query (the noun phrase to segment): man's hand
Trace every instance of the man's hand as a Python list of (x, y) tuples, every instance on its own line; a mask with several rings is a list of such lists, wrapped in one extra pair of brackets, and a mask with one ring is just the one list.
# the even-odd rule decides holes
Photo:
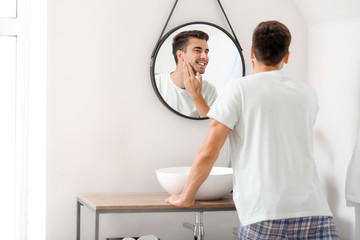
[(191, 67), (189, 63), (185, 62), (183, 62), (183, 72), (184, 84), (187, 91), (192, 99), (197, 110), (201, 118), (207, 117), (207, 113), (209, 112), (210, 108), (203, 97), (201, 92), (202, 90), (202, 78), (201, 74), (197, 72), (196, 76), (198, 77), (196, 79), (193, 68)]
[(201, 97), (202, 83), (202, 75), (197, 72), (195, 77), (194, 71), (190, 64), (186, 62), (183, 62), (183, 70), (184, 84), (186, 89), (192, 98), (198, 98), (200, 95)]
[(179, 208), (187, 208), (193, 206), (195, 202), (195, 200), (193, 199), (187, 202), (182, 201), (181, 196), (182, 195), (172, 195), (166, 199), (166, 202)]

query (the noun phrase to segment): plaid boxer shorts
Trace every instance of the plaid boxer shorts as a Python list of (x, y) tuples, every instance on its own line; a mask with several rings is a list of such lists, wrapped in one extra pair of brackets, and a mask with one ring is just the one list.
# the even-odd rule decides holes
[(257, 223), (245, 226), (240, 226), (238, 232), (239, 240), (281, 240), (285, 239), (292, 240), (338, 240), (340, 239), (337, 233), (335, 224), (332, 217), (324, 216), (314, 216), (310, 217), (293, 218), (276, 220), (264, 221)]

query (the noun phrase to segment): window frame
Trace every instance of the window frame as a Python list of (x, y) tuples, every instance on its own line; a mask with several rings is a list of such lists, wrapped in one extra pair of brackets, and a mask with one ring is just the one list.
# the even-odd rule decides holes
[(46, 208), (46, 62), (47, 0), (15, 0), (17, 8), (15, 18), (11, 17), (0, 17), (0, 36), (15, 36), (17, 40), (16, 55), (16, 86), (15, 109), (16, 113), (15, 128), (15, 160), (16, 176), (15, 185), (16, 189), (15, 230), (14, 240), (35, 239), (46, 240), (45, 230)]

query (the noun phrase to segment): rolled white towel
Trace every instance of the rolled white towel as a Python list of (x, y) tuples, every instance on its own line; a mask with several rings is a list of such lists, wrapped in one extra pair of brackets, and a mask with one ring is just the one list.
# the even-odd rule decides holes
[(138, 240), (158, 240), (158, 238), (156, 236), (152, 235), (143, 235), (145, 236), (141, 236)]

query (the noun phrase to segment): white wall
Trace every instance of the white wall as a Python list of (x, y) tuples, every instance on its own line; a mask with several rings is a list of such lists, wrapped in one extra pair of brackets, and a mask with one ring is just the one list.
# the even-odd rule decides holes
[(316, 123), (314, 152), (320, 174), (325, 184), (331, 208), (333, 212), (341, 239), (359, 239), (354, 237), (354, 209), (346, 207), (345, 196), (345, 183), (346, 171), (350, 160), (360, 124), (360, 114), (359, 110), (360, 98), (360, 49), (358, 44), (360, 40), (360, 2), (356, 0), (346, 0), (342, 1), (332, 0), (294, 0), (308, 26), (308, 82), (317, 90), (320, 109)]
[[(164, 108), (156, 96), (151, 85), (149, 73), (149, 62), (151, 53), (174, 2), (166, 0), (48, 0), (48, 43), (47, 162), (47, 240), (69, 240), (75, 238), (76, 215), (76, 193), (87, 192), (163, 191), (157, 181), (154, 172), (157, 168), (186, 165), (190, 165), (206, 133), (209, 121), (195, 121), (181, 118)], [(305, 23), (298, 11), (291, 1), (283, 0), (267, 0), (249, 1), (223, 0), (223, 5), (244, 50), (247, 72), (249, 72), (249, 53), (252, 31), (260, 21), (274, 19), (280, 20), (289, 26), (294, 38), (291, 48), (291, 63), (284, 70), (298, 79), (305, 79), (307, 75), (307, 32)], [(152, 233), (163, 239), (191, 239), (191, 232), (182, 228), (182, 221), (193, 221), (193, 213), (160, 213), (158, 214), (142, 214), (106, 215), (101, 217), (100, 238), (129, 235), (133, 236)], [(228, 28), (216, 1), (198, 0), (199, 1), (183, 0), (179, 2), (169, 25), (168, 30), (182, 23), (199, 20), (212, 22), (228, 30)], [(216, 239), (232, 239), (232, 228), (239, 224), (235, 212), (206, 213), (204, 221), (207, 240)], [(92, 239), (94, 225), (92, 212), (83, 209), (83, 239)], [(225, 166), (225, 159), (220, 159), (218, 165)]]
[(351, 239), (354, 231), (354, 209), (346, 207), (345, 196), (345, 183), (346, 171), (350, 160), (360, 124), (360, 49), (358, 45), (360, 41), (360, 18), (352, 18), (354, 19), (340, 20), (335, 22), (311, 24), (309, 28), (309, 81), (316, 89), (318, 93), (320, 110), (315, 128), (315, 156), (318, 161), (318, 166), (323, 178), (326, 183), (327, 192), (331, 207), (334, 213), (339, 233), (344, 239)]

